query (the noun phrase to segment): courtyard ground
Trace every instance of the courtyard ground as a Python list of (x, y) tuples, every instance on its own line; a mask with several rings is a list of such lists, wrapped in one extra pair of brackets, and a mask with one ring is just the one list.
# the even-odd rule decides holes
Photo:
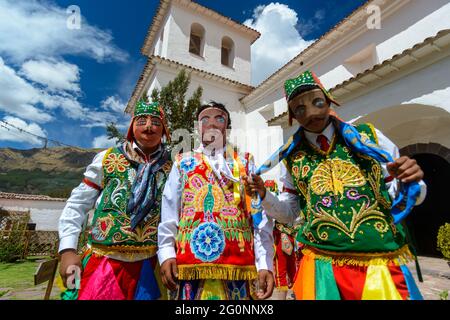
[[(0, 300), (40, 300), (44, 297), (47, 284), (45, 283), (34, 287), (33, 276), (40, 262), (45, 261), (46, 258), (40, 258), (30, 258), (26, 260), (15, 263), (0, 263)], [(427, 300), (438, 300), (444, 298), (447, 292), (447, 300), (450, 289), (450, 268), (446, 260), (426, 257), (419, 257), (419, 261), (421, 268), (424, 282), (419, 282), (417, 276), (415, 264), (411, 263), (409, 267), (426, 301)], [(56, 279), (52, 289), (51, 300), (58, 300), (61, 291)]]

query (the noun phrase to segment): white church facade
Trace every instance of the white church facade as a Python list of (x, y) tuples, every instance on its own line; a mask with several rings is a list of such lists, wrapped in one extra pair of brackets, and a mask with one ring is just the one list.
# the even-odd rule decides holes
[[(415, 158), (424, 169), (429, 190), (427, 200), (415, 210), (417, 218), (410, 220), (416, 237), (422, 239), (435, 231), (438, 226), (450, 221), (450, 214), (445, 205), (445, 187), (450, 179), (450, 6), (449, 0), (424, 1), (420, 0), (369, 0), (346, 18), (256, 87), (251, 86), (251, 47), (260, 35), (257, 31), (221, 15), (190, 0), (161, 0), (141, 51), (148, 60), (126, 109), (130, 114), (136, 101), (146, 92), (149, 96), (154, 88), (160, 89), (176, 76), (182, 68), (191, 74), (189, 97), (199, 85), (204, 89), (202, 99), (206, 102), (213, 100), (224, 103), (230, 109), (233, 127), (232, 135), (239, 146), (254, 154), (256, 162), (260, 164), (296, 130), (296, 126), (288, 127), (287, 106), (284, 97), (283, 82), (309, 69), (316, 73), (324, 84), (341, 104), (336, 110), (345, 121), (371, 122), (394, 142), (404, 154)], [(419, 250), (434, 255), (435, 236), (428, 238)], [(267, 177), (277, 179), (279, 171), (274, 169)]]

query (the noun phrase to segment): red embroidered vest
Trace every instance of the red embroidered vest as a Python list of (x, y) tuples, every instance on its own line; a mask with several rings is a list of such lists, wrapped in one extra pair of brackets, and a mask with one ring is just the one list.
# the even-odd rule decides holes
[[(245, 198), (241, 195), (239, 203), (236, 203), (233, 191), (233, 182), (225, 177), (219, 180), (204, 157), (201, 153), (189, 153), (178, 156), (176, 162), (180, 173), (183, 186), (182, 200), (177, 239), (177, 260), (179, 279), (183, 280), (202, 279), (247, 280), (256, 278), (255, 258), (253, 244), (253, 227), (250, 213), (245, 209)], [(240, 157), (241, 165), (247, 168), (248, 158)], [(235, 164), (227, 163), (232, 171)]]

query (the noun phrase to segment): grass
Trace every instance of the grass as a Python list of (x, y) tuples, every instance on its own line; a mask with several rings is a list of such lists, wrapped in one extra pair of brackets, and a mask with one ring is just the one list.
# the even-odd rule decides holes
[[(49, 259), (46, 257), (33, 257), (13, 263), (0, 263), (0, 298), (15, 300), (16, 299), (22, 299), (26, 300), (31, 299), (36, 300), (43, 299), (47, 283), (37, 286), (34, 285), (34, 275), (39, 265), (40, 261)], [(54, 299), (59, 297), (57, 287), (54, 285), (51, 298)]]

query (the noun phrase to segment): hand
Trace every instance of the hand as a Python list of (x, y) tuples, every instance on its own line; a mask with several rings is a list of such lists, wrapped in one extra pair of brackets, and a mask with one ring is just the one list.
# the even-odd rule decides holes
[(254, 174), (253, 173), (251, 177), (246, 176), (242, 177), (246, 192), (249, 196), (253, 196), (256, 191), (262, 199), (264, 199), (266, 194), (266, 188), (265, 188), (263, 179), (259, 176)]
[(274, 277), (271, 271), (267, 270), (260, 270), (258, 273), (258, 282), (259, 288), (257, 294), (258, 299), (263, 300), (268, 298), (272, 295), (274, 288)]
[(61, 255), (60, 269), (59, 270), (64, 286), (67, 287), (67, 277), (73, 275), (75, 271), (76, 273), (76, 268), (81, 271), (82, 265), (80, 256), (77, 254), (75, 249), (66, 249), (68, 250), (63, 250), (60, 255)]
[(423, 179), (424, 174), (420, 167), (415, 160), (410, 158), (406, 156), (402, 156), (393, 162), (387, 164), (387, 168), (389, 173), (396, 178), (400, 180), (404, 183), (407, 183), (415, 181), (417, 182)]
[(170, 258), (163, 262), (161, 266), (160, 272), (163, 284), (170, 290), (172, 291), (176, 290), (177, 286), (176, 279), (177, 281), (178, 273), (177, 266), (175, 258)]

